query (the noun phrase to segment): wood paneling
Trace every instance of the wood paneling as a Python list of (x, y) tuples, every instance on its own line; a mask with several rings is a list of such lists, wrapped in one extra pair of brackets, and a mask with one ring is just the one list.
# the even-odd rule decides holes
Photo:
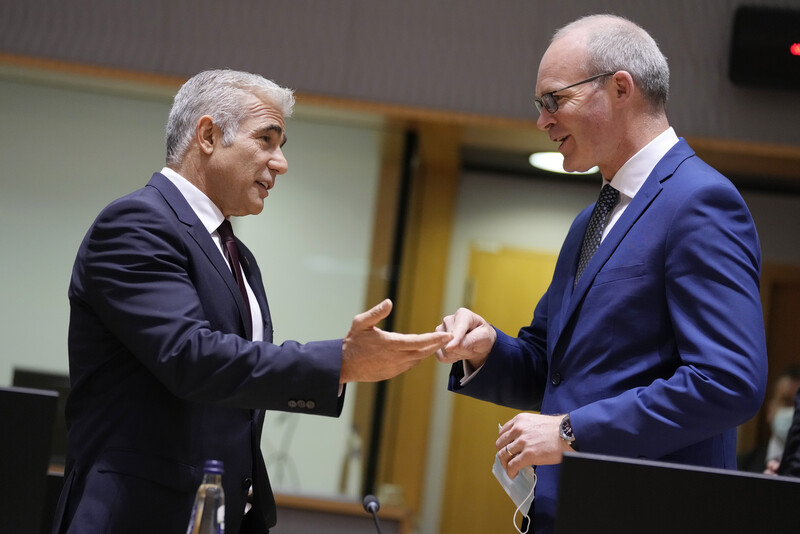
[[(448, 126), (424, 126), (419, 128), (419, 160), (413, 179), (403, 262), (396, 313), (396, 331), (410, 333), (430, 332), (440, 323), (444, 283), (459, 172), (458, 155), (458, 130)], [(410, 371), (389, 381), (388, 400), (384, 414), (385, 419), (377, 486), (390, 483), (401, 490), (403, 503), (416, 513), (420, 510), (421, 499), (428, 445), (428, 433), (433, 395), (435, 368), (438, 363), (432, 356)]]
[[(785, 369), (793, 365), (800, 365), (800, 290), (800, 266), (768, 264), (763, 265), (761, 284), (762, 305), (765, 323), (769, 366), (767, 399), (778, 375)], [(740, 427), (739, 438), (739, 452), (747, 452), (767, 442), (770, 432), (764, 406), (758, 414), (748, 422)]]

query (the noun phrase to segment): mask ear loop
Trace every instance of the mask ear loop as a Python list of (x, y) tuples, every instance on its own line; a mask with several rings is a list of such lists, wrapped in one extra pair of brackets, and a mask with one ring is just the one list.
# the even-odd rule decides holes
[[(533, 478), (533, 483), (530, 492), (522, 502), (516, 509), (512, 518), (512, 523), (515, 529), (522, 534), (526, 534), (530, 528), (531, 521), (530, 518), (524, 532), (517, 527), (516, 518), (517, 514), (521, 512), (522, 507), (534, 493), (537, 480), (537, 476), (534, 471)], [(523, 512), (523, 516), (525, 515)]]

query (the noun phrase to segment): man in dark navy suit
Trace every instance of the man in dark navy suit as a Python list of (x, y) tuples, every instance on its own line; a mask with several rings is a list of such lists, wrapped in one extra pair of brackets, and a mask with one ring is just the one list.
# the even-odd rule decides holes
[[(72, 389), (66, 410), (69, 438), (65, 484), (55, 519), (54, 533), (176, 533), (185, 531), (205, 459), (223, 460), (227, 532), (265, 533), (276, 523), (275, 505), (260, 448), (264, 409), (339, 416), (346, 382), (385, 380), (410, 368), (448, 342), (450, 334), (399, 335), (375, 327), (392, 309), (388, 300), (355, 317), (345, 338), (301, 344), (289, 340), (279, 346), (272, 344), (272, 323), (258, 264), (248, 249), (231, 235), (229, 217), (260, 213), (278, 175), (288, 171), (282, 147), (286, 140), (286, 120), (295, 104), (292, 92), (256, 75), (227, 70), (202, 72), (189, 80), (176, 95), (167, 126), (167, 164), (145, 187), (110, 204), (100, 213), (79, 248), (70, 284), (69, 360)], [(252, 487), (252, 507), (245, 516), (246, 499)]]
[(604, 182), (599, 201), (578, 215), (564, 240), (550, 286), (534, 310), (532, 322), (513, 337), (493, 328), (480, 316), (464, 308), (445, 318), (438, 330), (452, 332), (455, 338), (436, 356), (452, 366), (449, 388), (460, 393), (524, 411), (502, 426), (496, 445), (500, 462), (512, 479), (524, 467), (535, 465), (538, 478), (532, 507), (534, 533), (553, 532), (561, 453), (574, 450), (724, 468), (736, 467), (736, 427), (755, 415), (764, 398), (767, 370), (765, 335), (759, 294), (760, 248), (755, 226), (745, 203), (731, 182), (699, 159), (669, 125), (666, 114), (669, 77), (667, 61), (650, 35), (636, 24), (619, 17), (599, 15), (580, 19), (556, 32), (539, 65), (535, 103), (540, 112), (538, 124), (559, 147), (567, 171), (586, 171), (598, 165)]

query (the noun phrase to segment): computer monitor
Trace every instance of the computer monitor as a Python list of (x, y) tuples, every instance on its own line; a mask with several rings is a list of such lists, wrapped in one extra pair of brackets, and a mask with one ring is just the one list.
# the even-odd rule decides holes
[(0, 485), (0, 521), (4, 532), (38, 533), (44, 511), (53, 422), (56, 411), (58, 396), (56, 392), (12, 387), (0, 387), (0, 411), (3, 428), (0, 432), (0, 458), (3, 468), (3, 479)]
[(57, 412), (53, 424), (51, 449), (50, 454), (50, 463), (54, 465), (64, 465), (66, 456), (67, 430), (65, 418), (65, 410), (66, 400), (70, 391), (70, 382), (68, 374), (64, 373), (50, 372), (20, 368), (15, 368), (13, 372), (12, 386), (55, 391), (59, 394), (57, 406)]
[(800, 532), (800, 516), (795, 507), (800, 500), (800, 479), (642, 460), (638, 460), (582, 453), (565, 453), (561, 470), (555, 529), (556, 534), (612, 533), (685, 534), (717, 532), (756, 533)]

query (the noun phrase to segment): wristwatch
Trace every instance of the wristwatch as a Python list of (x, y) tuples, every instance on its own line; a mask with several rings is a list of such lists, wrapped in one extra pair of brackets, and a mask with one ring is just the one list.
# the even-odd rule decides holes
[(562, 440), (564, 440), (573, 450), (578, 451), (578, 448), (573, 431), (570, 419), (569, 414), (566, 414), (562, 420), (559, 427), (559, 434)]

